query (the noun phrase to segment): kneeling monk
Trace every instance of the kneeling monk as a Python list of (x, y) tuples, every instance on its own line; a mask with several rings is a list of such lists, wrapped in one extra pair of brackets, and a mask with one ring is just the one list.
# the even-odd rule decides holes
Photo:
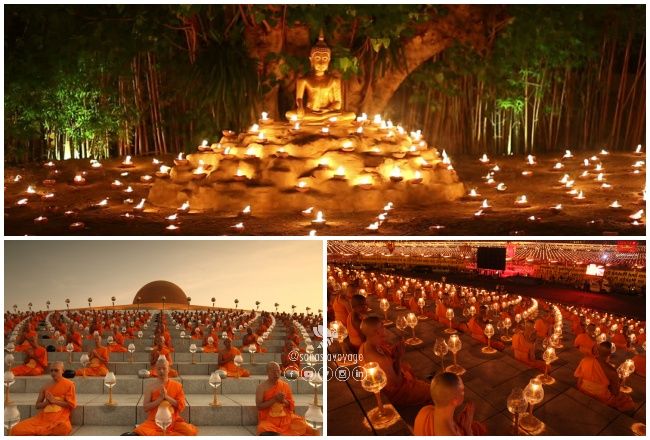
[(606, 341), (599, 344), (594, 352), (594, 356), (586, 356), (582, 359), (573, 375), (577, 378), (577, 386), (580, 391), (597, 399), (610, 406), (622, 411), (629, 411), (635, 409), (635, 404), (630, 395), (620, 392), (620, 382), (616, 369), (607, 362), (607, 358), (611, 355), (611, 343)]
[(195, 436), (198, 431), (196, 427), (184, 421), (180, 414), (186, 405), (186, 401), (182, 384), (178, 382), (170, 380), (169, 375), (170, 370), (169, 363), (165, 357), (160, 357), (155, 366), (157, 379), (149, 382), (145, 387), (143, 395), (143, 408), (148, 414), (147, 420), (137, 426), (134, 430), (135, 434), (151, 436), (158, 435), (163, 435), (163, 430), (155, 423), (156, 413), (160, 407), (167, 408), (171, 415), (171, 423), (164, 433), (166, 435)]
[(76, 406), (76, 395), (74, 382), (63, 377), (64, 365), (61, 361), (52, 363), (50, 370), (53, 381), (43, 386), (37, 399), (36, 408), (42, 410), (36, 415), (20, 422), (11, 429), (10, 436), (57, 435), (69, 435), (72, 431), (70, 416), (71, 412)]
[(291, 388), (287, 383), (280, 379), (280, 366), (274, 362), (267, 363), (267, 380), (258, 385), (256, 392), (256, 404), (258, 411), (258, 421), (257, 432), (258, 434), (301, 435), (318, 435), (317, 431), (307, 425), (303, 417), (298, 416), (294, 413), (295, 403), (292, 396)]
[(75, 374), (78, 376), (105, 376), (109, 371), (107, 364), (109, 360), (109, 352), (108, 348), (102, 345), (102, 339), (99, 334), (95, 334), (94, 338), (95, 340), (95, 348), (89, 354), (90, 361), (88, 367), (78, 369)]
[(432, 402), (429, 389), (429, 383), (415, 377), (409, 365), (401, 359), (404, 353), (404, 345), (401, 341), (395, 346), (391, 346), (385, 339), (385, 329), (380, 318), (373, 315), (362, 320), (361, 329), (366, 338), (359, 351), (359, 357), (365, 362), (377, 362), (387, 375), (387, 385), (381, 391), (390, 401), (394, 405), (424, 405)]
[(46, 350), (38, 344), (38, 340), (36, 336), (31, 336), (26, 337), (26, 342), (29, 346), (29, 348), (25, 349), (25, 359), (24, 364), (13, 368), (12, 371), (15, 376), (35, 376), (44, 374), (47, 367), (48, 358)]
[[(171, 365), (172, 360), (171, 357), (171, 350), (167, 347), (165, 343), (165, 339), (164, 335), (161, 335), (156, 338), (157, 345), (153, 347), (150, 357), (150, 361), (151, 369), (149, 370), (152, 377), (157, 377), (157, 367), (156, 367), (158, 360), (161, 356), (167, 359), (169, 365)], [(169, 368), (169, 377), (177, 377), (178, 375), (177, 371), (170, 367)]]
[(245, 369), (236, 365), (233, 359), (242, 353), (236, 348), (232, 346), (232, 341), (227, 338), (223, 340), (225, 348), (218, 353), (218, 369), (226, 371), (228, 377), (249, 377), (250, 373)]
[(437, 373), (432, 382), (430, 390), (434, 405), (428, 405), (422, 408), (416, 417), (414, 425), (414, 436), (454, 436), (485, 435), (487, 430), (484, 425), (474, 420), (475, 407), (472, 402), (468, 402), (462, 411), (455, 418), (454, 411), (464, 402), (464, 385), (462, 379), (453, 373), (447, 372)]

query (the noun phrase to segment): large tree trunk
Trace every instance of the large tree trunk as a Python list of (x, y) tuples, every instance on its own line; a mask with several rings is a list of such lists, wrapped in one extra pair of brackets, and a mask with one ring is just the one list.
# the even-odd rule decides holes
[[(499, 30), (510, 22), (503, 13), (504, 9), (492, 6), (470, 5), (447, 5), (445, 14), (432, 16), (430, 20), (416, 26), (414, 36), (403, 40), (400, 44), (403, 59), (401, 65), (391, 65), (379, 75), (371, 71), (371, 62), (366, 63), (364, 71), (347, 82), (345, 108), (351, 111), (373, 113), (382, 112), (395, 92), (406, 78), (423, 63), (447, 48), (455, 41), (470, 45), (481, 53), (487, 52)], [(308, 56), (312, 43), (309, 30), (306, 24), (296, 23), (288, 24), (280, 21), (273, 27), (265, 23), (254, 26), (252, 20), (246, 28), (246, 40), (250, 55), (259, 61), (259, 73), (262, 80), (266, 82), (267, 89), (263, 101), (264, 110), (277, 119), (280, 84), (284, 84), (288, 93), (292, 93), (295, 77), (295, 71), (284, 75), (281, 58), (268, 56), (284, 53), (296, 56)], [(351, 40), (350, 35), (336, 35), (342, 45), (347, 46)]]

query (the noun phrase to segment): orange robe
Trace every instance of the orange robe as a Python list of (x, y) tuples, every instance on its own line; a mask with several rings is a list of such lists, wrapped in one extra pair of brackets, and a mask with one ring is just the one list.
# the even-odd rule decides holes
[(72, 431), (72, 427), (70, 419), (71, 410), (76, 407), (76, 399), (75, 384), (70, 379), (62, 378), (58, 381), (48, 386), (45, 390), (50, 392), (55, 396), (56, 400), (68, 402), (72, 408), (66, 408), (53, 404), (49, 404), (36, 415), (20, 422), (11, 429), (11, 436), (44, 435), (69, 435)]
[(578, 347), (580, 352), (587, 355), (592, 355), (592, 350), (595, 344), (595, 341), (585, 333), (581, 333), (575, 338), (574, 342), (574, 346)]
[(621, 411), (628, 411), (634, 409), (635, 405), (633, 401), (629, 395), (619, 392), (618, 395), (613, 395), (609, 389), (610, 381), (597, 359), (592, 356), (585, 356), (581, 361), (573, 374), (578, 380), (578, 389), (584, 393), (603, 402), (604, 403)]
[(47, 352), (45, 348), (39, 346), (39, 347), (34, 350), (34, 355), (26, 364), (22, 365), (12, 368), (12, 371), (15, 376), (36, 376), (44, 374), (47, 368), (48, 362)]
[(542, 318), (538, 318), (535, 322), (534, 324), (534, 328), (536, 332), (538, 337), (541, 339), (548, 337), (548, 332), (549, 328), (547, 323)]
[(244, 336), (243, 341), (242, 350), (248, 351), (248, 346), (252, 344), (256, 346), (257, 353), (263, 353), (267, 352), (267, 349), (263, 347), (259, 344), (257, 343), (258, 335), (255, 334), (249, 335), (248, 334)]
[(207, 344), (203, 346), (203, 352), (206, 353), (216, 353), (219, 351), (217, 342), (213, 342), (213, 344)]
[(635, 355), (632, 359), (634, 363), (635, 367), (635, 373), (643, 377), (645, 377), (646, 367), (646, 358), (645, 353), (643, 354), (639, 354)]
[(234, 362), (234, 358), (242, 353), (236, 348), (232, 346), (229, 351), (225, 350), (219, 353), (223, 356), (221, 356), (222, 363), (218, 364), (218, 368), (223, 370), (227, 372), (228, 377), (249, 377), (250, 373), (245, 369), (241, 367), (236, 366)]
[(348, 320), (348, 316), (349, 312), (344, 302), (340, 301), (338, 295), (334, 300), (332, 304), (332, 308), (334, 311), (335, 316), (335, 320), (342, 322), (345, 326)]
[(624, 335), (619, 331), (612, 337), (611, 342), (615, 344), (617, 349), (623, 349), (627, 348), (627, 341)]
[(348, 319), (346, 323), (343, 323), (346, 325), (348, 332), (348, 336), (350, 344), (356, 352), (364, 341), (362, 335), (354, 326), (352, 321), (354, 313), (348, 314)]
[[(169, 372), (169, 377), (177, 377), (178, 373), (175, 369), (171, 368), (172, 363), (172, 359), (170, 354), (171, 352), (169, 348), (163, 346), (161, 350), (154, 350), (154, 353), (156, 353), (155, 359), (156, 361), (162, 354), (166, 358), (170, 365)], [(151, 377), (157, 377), (158, 375), (155, 366), (155, 362), (154, 360), (154, 364), (150, 370), (149, 369)]]
[(512, 337), (512, 345), (515, 359), (525, 364), (543, 371), (545, 368), (545, 363), (540, 360), (530, 359), (530, 352), (534, 346), (530, 341), (526, 340), (525, 336), (520, 332), (516, 332)]
[[(400, 384), (393, 384), (389, 382), (381, 391), (390, 401), (393, 405), (402, 405), (406, 406), (415, 405), (422, 405), (431, 403), (430, 384), (422, 380), (417, 379), (413, 373), (409, 365), (402, 361), (400, 363), (401, 371), (395, 373), (402, 376), (402, 380)], [(388, 369), (393, 370), (393, 357), (385, 355), (383, 356), (369, 355), (364, 342), (359, 351), (359, 357), (364, 359), (365, 362), (377, 362), (384, 371)], [(391, 351), (386, 348), (385, 352)]]
[(110, 352), (128, 352), (128, 348), (123, 345), (125, 340), (124, 336), (121, 333), (117, 332), (118, 333), (114, 333), (113, 337), (114, 339), (114, 343), (108, 345), (108, 348)]
[[(76, 376), (104, 376), (110, 371), (107, 367), (107, 363), (97, 357), (93, 357), (90, 361), (89, 366), (85, 368), (81, 368), (76, 370)], [(94, 349), (104, 358), (107, 359), (109, 358), (109, 351), (107, 347), (102, 347)]]
[[(427, 405), (420, 410), (417, 415), (414, 423), (414, 427), (413, 431), (415, 436), (435, 436), (434, 426), (435, 408), (433, 405)], [(477, 421), (473, 421), (472, 426), (472, 433), (463, 433), (463, 435), (487, 435), (487, 429), (486, 425)], [(457, 425), (461, 433), (463, 428)]]
[(283, 393), (289, 405), (287, 405), (277, 402), (265, 409), (258, 410), (258, 422), (257, 431), (258, 435), (265, 432), (272, 432), (281, 435), (289, 435), (293, 436), (304, 435), (317, 435), (317, 432), (312, 428), (308, 426), (303, 417), (298, 416), (294, 412), (295, 405), (290, 386), (282, 380), (278, 380), (276, 384), (271, 387), (264, 392), (263, 397), (264, 401), (271, 399), (279, 393)]
[[(170, 405), (170, 409), (172, 412), (172, 423), (167, 429), (165, 435), (184, 436), (195, 436), (199, 432), (195, 426), (184, 421), (180, 414), (186, 406), (186, 400), (182, 385), (178, 382), (169, 380), (164, 385), (168, 395), (177, 401), (179, 407), (175, 408)], [(142, 423), (135, 428), (134, 432), (142, 436), (156, 436), (163, 435), (163, 430), (156, 425), (155, 418), (158, 408), (149, 409), (147, 420)], [(160, 392), (159, 388), (155, 388), (151, 394), (151, 401), (158, 399)]]

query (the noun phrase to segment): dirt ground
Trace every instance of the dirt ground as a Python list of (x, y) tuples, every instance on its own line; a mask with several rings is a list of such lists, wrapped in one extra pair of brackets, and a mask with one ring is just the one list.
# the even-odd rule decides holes
[[(379, 212), (349, 213), (344, 210), (325, 212), (326, 225), (317, 229), (317, 235), (344, 236), (493, 235), (563, 236), (572, 235), (645, 235), (645, 164), (638, 169), (631, 166), (638, 161), (645, 161), (645, 156), (631, 153), (612, 153), (600, 156), (585, 167), (583, 159), (597, 155), (598, 151), (574, 152), (575, 158), (564, 160), (563, 170), (552, 169), (562, 154), (536, 156), (537, 165), (527, 165), (525, 156), (495, 157), (488, 166), (480, 162), (477, 157), (452, 157), (452, 162), (467, 190), (474, 188), (481, 196), (433, 206), (425, 209), (397, 205), (388, 214), (388, 220), (376, 231), (366, 230), (367, 226), (376, 221)], [(165, 229), (170, 223), (165, 217), (174, 214), (174, 210), (147, 206), (144, 212), (137, 213), (124, 200), (131, 197), (136, 205), (142, 198), (146, 198), (151, 184), (140, 182), (141, 175), (153, 174), (159, 165), (154, 165), (151, 158), (135, 158), (135, 168), (121, 169), (119, 159), (104, 161), (101, 171), (91, 170), (88, 160), (58, 161), (53, 168), (38, 164), (26, 167), (5, 166), (5, 235), (106, 235), (306, 235), (313, 229), (310, 220), (297, 211), (295, 215), (256, 216), (253, 203), (251, 216), (241, 217), (235, 212), (192, 212), (178, 215), (178, 231), (170, 232)], [(577, 200), (558, 182), (566, 172), (575, 181), (574, 188), (584, 191), (585, 200)], [(612, 187), (604, 190), (595, 178), (598, 173), (594, 166), (602, 164), (605, 181)], [(82, 186), (71, 185), (75, 174), (86, 170), (87, 185)], [(501, 169), (494, 173), (494, 184), (488, 185), (483, 178), (496, 163)], [(492, 208), (478, 218), (474, 215), (486, 198)], [(629, 216), (643, 209), (644, 213), (639, 225), (633, 225)], [(529, 205), (517, 207), (514, 202), (521, 195), (527, 195)], [(92, 206), (108, 196), (108, 207), (98, 208)], [(231, 227), (243, 221), (245, 229), (239, 233)], [(83, 229), (71, 230), (70, 224), (83, 222)], [(43, 181), (48, 178), (57, 180), (52, 187), (45, 186)], [(114, 189), (110, 183), (118, 179), (125, 185)], [(608, 207), (616, 199), (622, 207), (615, 209)], [(562, 210), (558, 213), (549, 208), (562, 203)], [(172, 164), (172, 157), (158, 158), (168, 165)], [(505, 191), (497, 191), (496, 187), (500, 182), (506, 185)], [(38, 216), (47, 217), (47, 222), (34, 222)], [(129, 185), (134, 189), (130, 195), (122, 191)], [(25, 197), (28, 204), (20, 206), (15, 203)], [(26, 194), (26, 188), (31, 185), (36, 194)], [(521, 176), (524, 170), (533, 171), (530, 177)], [(579, 177), (586, 169), (589, 177)], [(50, 198), (42, 198), (47, 193), (55, 194)], [(15, 182), (17, 174), (23, 178)]]

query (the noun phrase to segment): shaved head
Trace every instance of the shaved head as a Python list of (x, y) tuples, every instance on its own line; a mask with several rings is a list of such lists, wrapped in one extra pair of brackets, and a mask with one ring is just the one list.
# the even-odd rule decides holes
[(352, 307), (361, 307), (365, 305), (366, 303), (366, 299), (363, 295), (359, 294), (354, 294), (351, 299), (351, 303)]
[(362, 320), (360, 328), (362, 333), (368, 338), (375, 335), (379, 330), (383, 328), (383, 324), (381, 318), (374, 316), (369, 316)]
[(441, 407), (453, 404), (456, 406), (463, 402), (462, 401), (464, 396), (464, 386), (460, 377), (453, 373), (447, 372), (443, 372), (437, 374), (431, 383), (430, 390), (432, 399), (435, 405)]
[(601, 358), (606, 358), (611, 355), (612, 351), (612, 346), (611, 342), (607, 341), (606, 341), (599, 343), (597, 348), (598, 354)]

